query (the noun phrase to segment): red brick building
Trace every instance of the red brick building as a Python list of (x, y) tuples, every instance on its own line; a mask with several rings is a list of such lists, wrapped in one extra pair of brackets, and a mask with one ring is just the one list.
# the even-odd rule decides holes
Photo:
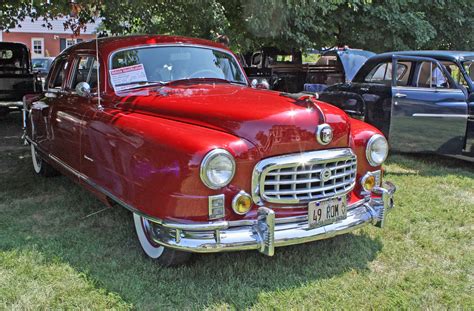
[(51, 22), (52, 28), (43, 27), (44, 21), (38, 21), (32, 22), (26, 20), (20, 23), (21, 27), (17, 27), (8, 31), (10, 32), (0, 32), (0, 41), (17, 42), (26, 44), (29, 48), (33, 57), (55, 57), (64, 49), (76, 43), (81, 41), (93, 39), (96, 37), (95, 32), (99, 23), (93, 24), (87, 24), (86, 29), (82, 31), (79, 36), (75, 36), (70, 29), (64, 30), (64, 19), (58, 18), (60, 19)]

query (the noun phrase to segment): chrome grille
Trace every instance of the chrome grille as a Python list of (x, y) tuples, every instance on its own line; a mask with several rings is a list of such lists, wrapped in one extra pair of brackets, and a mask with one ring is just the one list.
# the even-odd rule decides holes
[[(339, 149), (315, 151), (299, 154), (276, 157), (263, 160), (256, 165), (252, 181), (254, 200), (258, 205), (264, 202), (290, 204), (307, 202), (322, 199), (339, 195), (346, 193), (354, 187), (357, 168), (357, 164), (356, 155), (348, 148), (346, 149)], [(326, 180), (322, 175), (322, 171), (326, 171)], [(332, 172), (329, 177), (327, 171)]]

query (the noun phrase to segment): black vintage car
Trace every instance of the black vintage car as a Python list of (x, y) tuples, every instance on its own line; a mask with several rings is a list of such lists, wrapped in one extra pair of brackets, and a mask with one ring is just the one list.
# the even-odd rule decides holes
[(255, 52), (246, 54), (243, 60), (245, 70), (249, 79), (255, 83), (268, 83), (268, 88), (274, 90), (292, 93), (304, 91), (311, 91), (309, 92), (321, 91), (330, 85), (337, 83), (351, 81), (358, 69), (364, 64), (367, 59), (376, 54), (372, 52), (344, 47), (328, 49), (323, 51), (307, 51), (304, 53), (300, 51), (284, 51), (274, 48), (266, 47)]
[(24, 95), (29, 94), (36, 93), (41, 91), (41, 82), (33, 71), (32, 68), (29, 50), (24, 44), (8, 42), (0, 42), (0, 116), (4, 116), (13, 110), (20, 110), (23, 106), (22, 99)]
[(330, 87), (320, 94), (320, 99), (340, 107), (353, 117), (362, 119), (380, 129), (389, 139), (392, 149), (404, 152), (430, 152), (459, 157), (470, 160), (474, 160), (474, 52), (434, 51), (406, 51), (380, 54), (369, 59), (356, 75), (351, 83), (342, 83)]

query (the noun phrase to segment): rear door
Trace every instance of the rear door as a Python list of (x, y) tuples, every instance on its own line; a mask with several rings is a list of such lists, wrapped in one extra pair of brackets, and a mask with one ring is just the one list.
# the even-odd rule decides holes
[(390, 135), (390, 142), (392, 149), (405, 152), (434, 152), (444, 154), (460, 154), (463, 148), (467, 121), (467, 101), (465, 94), (454, 81), (444, 66), (434, 59), (423, 57), (408, 57), (394, 56), (393, 63), (394, 73), (402, 70), (401, 62), (413, 62), (417, 65), (411, 80), (406, 86), (400, 84), (394, 76), (392, 80), (392, 101)]
[(37, 144), (39, 149), (46, 154), (50, 153), (55, 134), (52, 124), (56, 122), (51, 114), (53, 107), (63, 100), (64, 93), (63, 90), (63, 86), (68, 66), (68, 62), (67, 57), (59, 57), (54, 62), (51, 73), (46, 80), (45, 91), (39, 100), (32, 102), (31, 109), (29, 116), (31, 124), (31, 139)]

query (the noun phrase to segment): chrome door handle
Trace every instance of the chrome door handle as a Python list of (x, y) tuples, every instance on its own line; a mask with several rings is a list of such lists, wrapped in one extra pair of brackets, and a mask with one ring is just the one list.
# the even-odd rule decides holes
[(408, 95), (401, 93), (396, 93), (394, 96), (397, 98), (404, 98)]

